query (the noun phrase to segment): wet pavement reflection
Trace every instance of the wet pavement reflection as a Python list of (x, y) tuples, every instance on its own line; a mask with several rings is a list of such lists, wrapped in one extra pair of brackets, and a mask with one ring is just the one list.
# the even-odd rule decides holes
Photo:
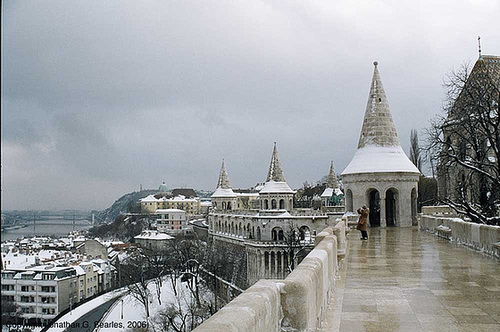
[(359, 232), (354, 230), (349, 233), (349, 249), (341, 271), (337, 289), (329, 309), (322, 331), (360, 332), (425, 331), (449, 332), (454, 331), (466, 332), (500, 331), (500, 260), (421, 231), (415, 228), (375, 228), (369, 230), (369, 241), (361, 241)]

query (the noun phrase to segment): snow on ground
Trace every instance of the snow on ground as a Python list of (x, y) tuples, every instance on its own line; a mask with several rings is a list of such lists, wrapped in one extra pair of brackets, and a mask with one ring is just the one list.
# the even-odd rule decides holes
[[(72, 310), (60, 318), (53, 326), (64, 326), (65, 324), (70, 325), (68, 324), (75, 322), (79, 318), (93, 309), (101, 305), (115, 297), (119, 296), (125, 293), (126, 289), (122, 288), (104, 294), (83, 304)], [(61, 328), (51, 327), (47, 332), (61, 332), (65, 330), (65, 328)]]
[[(151, 328), (151, 324), (148, 322), (143, 304), (133, 297), (132, 295), (128, 294), (118, 301), (115, 304), (105, 315), (101, 323), (102, 328), (98, 329), (99, 332), (111, 332), (116, 331), (117, 326), (123, 329), (138, 327), (144, 327), (144, 323)], [(190, 301), (192, 295), (186, 283), (181, 282), (179, 277), (177, 284), (178, 297), (176, 298), (173, 291), (172, 285), (169, 278), (164, 278), (161, 289), (161, 305), (159, 304), (156, 293), (157, 288), (156, 283), (151, 282), (147, 285), (150, 292), (150, 318), (153, 318), (161, 309), (165, 309), (169, 304), (177, 304), (177, 298), (182, 299), (180, 304), (182, 308), (187, 308), (187, 301)], [(200, 287), (200, 297), (207, 290)]]

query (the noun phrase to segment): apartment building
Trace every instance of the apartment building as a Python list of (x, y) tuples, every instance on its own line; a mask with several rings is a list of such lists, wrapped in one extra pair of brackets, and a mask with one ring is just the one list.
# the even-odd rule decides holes
[(23, 271), (7, 270), (1, 272), (1, 290), (2, 298), (15, 302), (19, 308), (20, 316), (26, 319), (32, 319), (49, 320), (54, 318), (62, 311), (68, 308), (73, 304), (77, 302), (77, 275), (76, 270), (72, 267), (55, 267), (52, 265), (43, 265), (30, 268)]

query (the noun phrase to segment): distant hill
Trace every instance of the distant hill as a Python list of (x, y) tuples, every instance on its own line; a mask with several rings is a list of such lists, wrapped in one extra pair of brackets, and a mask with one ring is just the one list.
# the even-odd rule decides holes
[(140, 212), (140, 206), (138, 202), (141, 199), (149, 195), (154, 194), (158, 191), (155, 189), (150, 189), (128, 193), (124, 195), (114, 202), (111, 207), (104, 210), (100, 211), (95, 214), (96, 220), (97, 223), (114, 221), (121, 213), (134, 212)]

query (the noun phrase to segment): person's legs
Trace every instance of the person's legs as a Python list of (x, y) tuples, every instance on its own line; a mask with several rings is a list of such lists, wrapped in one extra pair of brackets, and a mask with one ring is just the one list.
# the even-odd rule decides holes
[(368, 231), (362, 230), (361, 231), (363, 240), (364, 239), (368, 239), (367, 232)]

